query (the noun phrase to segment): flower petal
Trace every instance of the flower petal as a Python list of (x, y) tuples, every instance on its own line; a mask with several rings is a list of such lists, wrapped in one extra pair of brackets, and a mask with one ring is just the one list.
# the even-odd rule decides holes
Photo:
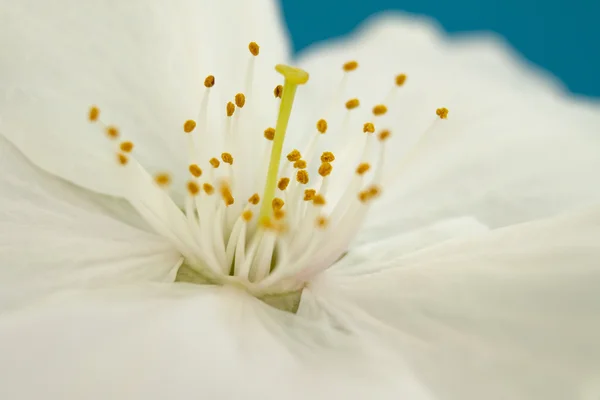
[(539, 399), (580, 399), (597, 385), (600, 374), (600, 349), (597, 344), (600, 336), (600, 303), (598, 295), (600, 291), (600, 207), (590, 209), (545, 220), (499, 229), (470, 240), (459, 240), (403, 257), (391, 258), (365, 267), (367, 272), (379, 268), (379, 273), (343, 276), (343, 268), (326, 273), (311, 289), (318, 301), (333, 313), (332, 318), (348, 321), (349, 329), (386, 340), (398, 356), (410, 363), (417, 378), (443, 399), (504, 399), (508, 398)]
[[(29, 158), (40, 167), (84, 187), (107, 194), (120, 195), (119, 169), (114, 167), (117, 144), (107, 141), (101, 126), (87, 122), (88, 108), (93, 104), (100, 106), (103, 122), (117, 125), (126, 139), (135, 142), (134, 154), (139, 161), (153, 172), (167, 171), (185, 178), (188, 160), (183, 123), (189, 119), (196, 119), (200, 109), (205, 77), (212, 73), (216, 79), (208, 114), (214, 121), (208, 125), (215, 131), (225, 118), (225, 105), (235, 94), (246, 90), (246, 71), (251, 55), (247, 46), (252, 40), (259, 43), (261, 51), (254, 64), (254, 97), (247, 92), (248, 104), (270, 101), (274, 107), (255, 107), (261, 130), (272, 122), (275, 106), (272, 90), (280, 78), (273, 69), (273, 65), (286, 60), (288, 53), (287, 35), (283, 30), (276, 4), (273, 0), (216, 2), (212, 1), (182, 0), (166, 3), (159, 1), (97, 2), (92, 5), (73, 0), (61, 0), (48, 5), (28, 0), (19, 3), (3, 1), (0, 69), (0, 131)], [(261, 124), (262, 111), (269, 119)]]
[(144, 230), (141, 220), (130, 206), (123, 202), (83, 190), (50, 175), (29, 163), (17, 149), (0, 136), (0, 226), (0, 310), (13, 307), (59, 290), (75, 287), (100, 287), (129, 282), (174, 280), (174, 268), (180, 263), (181, 256), (171, 245), (161, 238)]

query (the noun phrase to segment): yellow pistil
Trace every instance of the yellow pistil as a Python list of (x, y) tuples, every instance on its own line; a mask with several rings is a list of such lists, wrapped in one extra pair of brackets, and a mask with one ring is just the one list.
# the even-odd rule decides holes
[(270, 216), (272, 211), (270, 205), (274, 197), (275, 190), (277, 185), (277, 177), (283, 146), (285, 136), (294, 101), (296, 90), (298, 85), (304, 84), (308, 81), (309, 77), (308, 73), (300, 69), (285, 65), (279, 64), (274, 68), (284, 76), (284, 83), (283, 90), (275, 132), (275, 136), (273, 142), (263, 198), (263, 202), (261, 208), (259, 218), (261, 220)]

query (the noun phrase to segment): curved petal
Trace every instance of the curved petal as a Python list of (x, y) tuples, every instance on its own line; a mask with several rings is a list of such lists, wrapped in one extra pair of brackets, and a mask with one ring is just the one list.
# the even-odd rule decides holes
[(0, 310), (17, 306), (56, 291), (74, 287), (100, 287), (130, 282), (173, 280), (176, 266), (180, 263), (180, 254), (165, 240), (146, 231), (135, 211), (125, 203), (83, 190), (50, 175), (29, 163), (19, 151), (0, 136), (0, 230)]
[(550, 219), (499, 229), (470, 240), (458, 240), (410, 255), (390, 258), (377, 262), (378, 273), (370, 273), (376, 266), (364, 264), (366, 274), (347, 276), (342, 267), (327, 272), (312, 287), (313, 295), (332, 312), (334, 318), (347, 321), (354, 330), (386, 340), (398, 356), (409, 362), (416, 376), (441, 399), (591, 399), (590, 392), (598, 396), (598, 377), (600, 373), (600, 349), (597, 344), (600, 333), (600, 266), (600, 207), (596, 207)]
[[(121, 193), (115, 155), (119, 145), (107, 140), (102, 127), (87, 121), (88, 108), (94, 103), (100, 107), (102, 121), (119, 126), (123, 138), (135, 142), (134, 153), (138, 160), (152, 171), (168, 171), (184, 179), (189, 159), (183, 123), (198, 116), (204, 90), (204, 78), (211, 73), (217, 78), (209, 101), (207, 134), (218, 128), (225, 118), (225, 105), (237, 92), (246, 92), (249, 104), (273, 103), (273, 107), (253, 107), (261, 131), (271, 123), (275, 107), (272, 91), (280, 79), (273, 69), (274, 64), (286, 61), (288, 53), (287, 35), (279, 19), (279, 10), (273, 0), (216, 2), (207, 0), (178, 0), (167, 3), (157, 0), (81, 2), (74, 0), (62, 0), (46, 4), (28, 0), (23, 2), (2, 1), (0, 73), (0, 131), (37, 165), (50, 172), (84, 187), (107, 194), (117, 195)], [(254, 62), (254, 90), (249, 94), (246, 75), (251, 57), (247, 46), (252, 40), (260, 43), (261, 52)], [(102, 176), (95, 175), (98, 170), (106, 171)]]
[(174, 284), (173, 285), (129, 287), (118, 289), (66, 294), (40, 307), (0, 318), (0, 353), (0, 394), (2, 398), (91, 399), (121, 398), (146, 400), (172, 398), (239, 399), (243, 398), (286, 399), (372, 398), (383, 399), (409, 398), (419, 400), (431, 399), (423, 388), (399, 367), (385, 364), (385, 359), (364, 351), (371, 344), (351, 343), (364, 346), (360, 350), (350, 345), (348, 336), (322, 323), (308, 320), (278, 311), (232, 288)]
[[(447, 37), (429, 21), (399, 16), (385, 16), (374, 19), (358, 32), (345, 39), (317, 46), (300, 57), (300, 64), (311, 73), (311, 82), (298, 96), (298, 109), (309, 117), (311, 127), (318, 118), (328, 118), (330, 128), (322, 141), (327, 150), (342, 149), (362, 134), (361, 127), (364, 122), (373, 121), (378, 129), (391, 129), (392, 137), (386, 144), (386, 173), (382, 198), (375, 202), (362, 241), (379, 234), (396, 234), (428, 225), (440, 219), (472, 215), (486, 225), (497, 227), (548, 216), (600, 200), (600, 185), (594, 185), (596, 171), (600, 168), (600, 104), (566, 95), (555, 81), (518, 58), (499, 40), (490, 35), (480, 36)], [(328, 108), (343, 73), (340, 65), (349, 60), (358, 60), (359, 68), (348, 74), (344, 88), (334, 101), (332, 111)], [(348, 113), (342, 104), (351, 97), (358, 97), (362, 105)], [(379, 117), (372, 116), (371, 109), (378, 103), (386, 103), (389, 112)], [(439, 106), (450, 109), (448, 120), (439, 120), (434, 113)], [(394, 76), (399, 73), (407, 73), (405, 85), (394, 89)], [(348, 150), (337, 156), (342, 162)], [(340, 173), (353, 173), (351, 168)], [(344, 121), (350, 121), (343, 130)]]

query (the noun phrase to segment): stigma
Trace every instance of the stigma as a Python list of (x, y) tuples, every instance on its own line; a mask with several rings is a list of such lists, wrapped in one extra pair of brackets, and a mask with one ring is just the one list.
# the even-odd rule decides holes
[[(386, 144), (393, 134), (381, 121), (392, 105), (384, 102), (365, 108), (367, 114), (359, 126), (350, 126), (347, 117), (338, 125), (329, 122), (326, 115), (315, 121), (306, 121), (312, 130), (304, 139), (301, 148), (285, 149), (285, 140), (296, 97), (302, 95), (302, 86), (310, 84), (309, 73), (299, 68), (278, 63), (274, 68), (282, 77), (281, 85), (265, 89), (273, 92), (272, 100), (276, 104), (257, 104), (253, 95), (255, 59), (260, 55), (260, 45), (251, 41), (246, 69), (246, 85), (210, 116), (208, 106), (212, 91), (218, 90), (219, 76), (207, 75), (201, 88), (200, 108), (195, 116), (181, 122), (175, 133), (185, 136), (186, 148), (180, 153), (186, 157), (187, 168), (181, 171), (162, 171), (151, 175), (136, 157), (136, 151), (144, 143), (133, 143), (117, 125), (103, 121), (101, 108), (93, 105), (88, 112), (88, 120), (102, 131), (114, 150), (114, 167), (120, 169), (129, 189), (125, 197), (154, 230), (172, 243), (181, 253), (184, 260), (179, 279), (196, 283), (238, 286), (259, 298), (297, 294), (317, 275), (333, 265), (348, 249), (364, 222), (371, 204), (385, 191), (382, 184)], [(351, 155), (323, 147), (322, 137), (332, 130), (351, 132), (361, 154)], [(273, 124), (255, 132), (244, 128), (253, 125), (255, 109), (276, 106), (278, 111)], [(334, 105), (348, 113), (362, 112), (360, 98), (333, 98)], [(359, 67), (358, 61), (349, 61), (342, 66), (339, 93), (344, 94), (349, 74), (356, 74)], [(405, 84), (406, 74), (390, 77), (391, 94)], [(180, 191), (172, 187), (183, 175), (185, 184), (183, 202), (171, 194)], [(214, 134), (209, 125), (210, 117), (223, 119), (222, 129)], [(439, 107), (434, 113), (436, 119), (447, 119), (449, 110)], [(332, 183), (345, 189), (330, 196)], [(337, 171), (336, 163), (354, 166)]]

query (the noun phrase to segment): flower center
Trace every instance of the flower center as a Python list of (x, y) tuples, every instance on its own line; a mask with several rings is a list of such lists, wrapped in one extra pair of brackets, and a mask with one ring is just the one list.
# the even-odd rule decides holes
[[(330, 196), (329, 189), (336, 156), (330, 151), (318, 151), (319, 138), (329, 130), (326, 119), (317, 120), (315, 132), (303, 151), (294, 149), (287, 154), (287, 161), (281, 162), (285, 136), (298, 86), (307, 83), (309, 76), (304, 70), (284, 65), (278, 65), (274, 68), (283, 75), (285, 81), (274, 89), (275, 97), (281, 99), (275, 128), (267, 128), (262, 134), (266, 140), (257, 148), (258, 136), (253, 130), (240, 134), (245, 126), (252, 126), (252, 113), (246, 113), (246, 96), (239, 92), (225, 107), (226, 121), (220, 135), (211, 134), (207, 115), (210, 92), (215, 85), (215, 76), (209, 75), (204, 82), (205, 90), (197, 120), (186, 120), (182, 131), (187, 135), (189, 160), (186, 194), (183, 204), (176, 203), (167, 189), (172, 181), (170, 174), (161, 173), (152, 177), (133, 155), (134, 144), (130, 141), (122, 141), (119, 129), (101, 121), (99, 108), (93, 105), (89, 112), (89, 120), (99, 125), (110, 139), (116, 140), (118, 144), (115, 167), (122, 168), (124, 196), (156, 232), (171, 241), (185, 259), (176, 280), (204, 284), (235, 285), (279, 308), (292, 311), (297, 307), (302, 289), (311, 278), (328, 268), (345, 253), (364, 220), (372, 200), (380, 194), (385, 151), (384, 144), (390, 136), (390, 130), (382, 129), (376, 134), (375, 122), (362, 122), (356, 134), (358, 154), (341, 153), (342, 171), (346, 176), (335, 177), (342, 188)], [(254, 59), (259, 53), (259, 46), (253, 42), (249, 45), (250, 54), (247, 70), (248, 82), (252, 82)], [(387, 106), (380, 104), (372, 108), (372, 121), (387, 113)], [(344, 87), (347, 74), (359, 66), (353, 61), (343, 65), (344, 75), (340, 87)], [(348, 114), (360, 106), (359, 99), (349, 99), (345, 105)], [(342, 133), (353, 130), (346, 117), (339, 128)], [(404, 84), (406, 76), (402, 74), (396, 77), (396, 88)], [(435, 112), (444, 120), (448, 112), (444, 107)], [(209, 152), (216, 149), (221, 153), (219, 159)], [(245, 92), (250, 94), (253, 90), (249, 84)], [(422, 138), (415, 146), (415, 151), (421, 146)], [(251, 107), (253, 98), (249, 95), (248, 100)]]

